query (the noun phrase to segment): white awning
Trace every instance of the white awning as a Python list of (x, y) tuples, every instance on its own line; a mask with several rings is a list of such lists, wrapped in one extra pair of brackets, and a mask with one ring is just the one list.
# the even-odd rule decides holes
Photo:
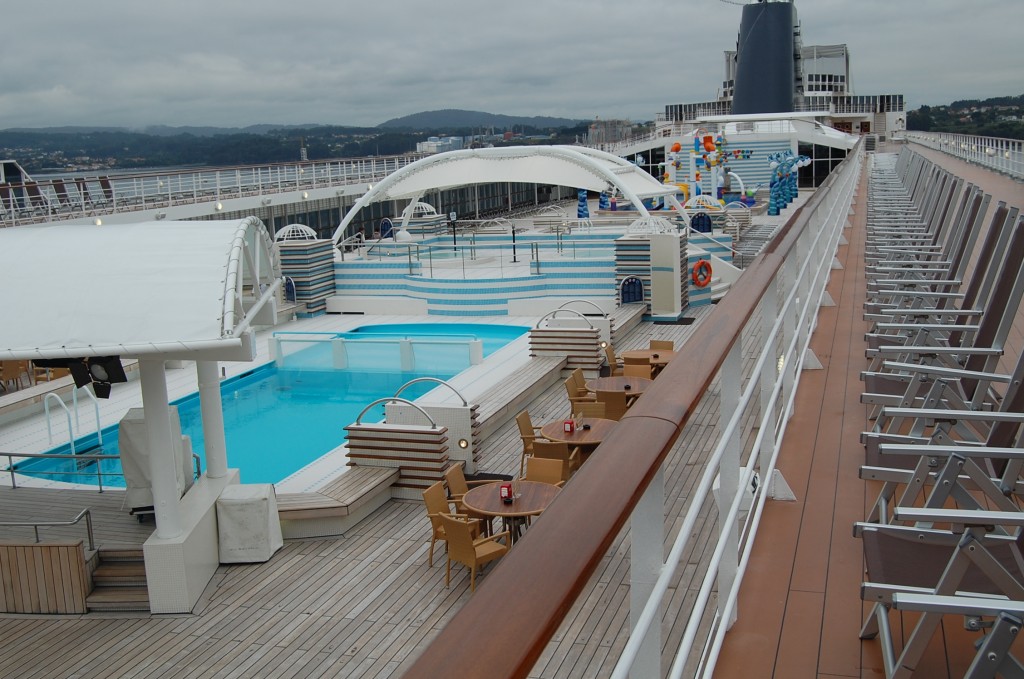
[(517, 182), (558, 185), (597, 192), (616, 190), (642, 209), (642, 199), (675, 195), (678, 187), (664, 184), (641, 168), (620, 157), (590, 148), (578, 146), (524, 146), (519, 147), (470, 149), (432, 155), (400, 168), (370, 189), (348, 212), (335, 233), (335, 242), (344, 237), (349, 223), (364, 206), (375, 202), (396, 199), (416, 199), (433, 190), (485, 183)]
[(0, 251), (5, 255), (0, 277), (4, 293), (0, 303), (0, 359), (81, 357), (110, 355), (133, 356), (160, 354), (191, 355), (202, 351), (205, 359), (238, 349), (255, 314), (266, 304), (279, 284), (280, 274), (274, 267), (269, 234), (257, 218), (226, 221), (155, 222), (96, 226), (61, 224), (0, 229)]

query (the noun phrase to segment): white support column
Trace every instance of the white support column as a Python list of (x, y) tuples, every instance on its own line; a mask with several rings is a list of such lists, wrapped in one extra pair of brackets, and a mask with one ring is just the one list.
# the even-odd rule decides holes
[[(740, 492), (747, 492), (739, 487), (740, 457), (740, 430), (737, 426), (725, 442), (725, 451), (720, 461), (718, 507), (720, 541), (726, 545), (719, 566), (718, 585), (720, 602), (725, 602), (735, 582), (738, 569), (738, 538), (736, 521), (725, 524), (723, 519), (728, 515), (731, 505)], [(742, 384), (742, 345), (738, 340), (733, 345), (723, 365), (720, 375), (720, 426), (733, 416), (739, 406)], [(729, 618), (725, 623), (730, 628), (737, 618), (737, 607), (733, 608)]]
[(212, 478), (223, 478), (227, 472), (226, 448), (219, 374), (217, 361), (196, 361), (200, 400), (207, 474)]
[[(634, 629), (654, 588), (655, 583), (664, 565), (664, 474), (660, 468), (631, 514), (630, 532), (631, 545), (630, 558), (630, 626)], [(640, 647), (630, 673), (631, 679), (658, 679), (662, 676), (661, 667), (661, 623), (659, 614), (652, 623)]]
[(152, 491), (157, 528), (156, 532), (157, 538), (173, 538), (181, 534), (182, 530), (177, 482), (177, 463), (174, 457), (171, 436), (170, 411), (168, 401), (166, 379), (163, 359), (144, 358), (139, 361), (144, 413), (146, 423)]

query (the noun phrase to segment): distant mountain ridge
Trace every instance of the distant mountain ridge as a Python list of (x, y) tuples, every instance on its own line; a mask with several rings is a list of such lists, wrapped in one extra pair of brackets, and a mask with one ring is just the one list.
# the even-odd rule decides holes
[(536, 128), (551, 128), (572, 127), (578, 125), (581, 121), (572, 119), (540, 116), (529, 117), (523, 116), (513, 116), (457, 109), (445, 109), (417, 113), (389, 120), (380, 124), (377, 128), (428, 129), (451, 128), (491, 128), (503, 129), (515, 126), (528, 126)]
[(162, 137), (186, 134), (198, 137), (210, 137), (219, 135), (242, 134), (262, 135), (274, 130), (307, 129), (322, 127), (322, 125), (308, 123), (296, 125), (272, 124), (256, 124), (244, 127), (184, 126), (153, 125), (141, 128), (129, 127), (87, 126), (61, 126), (34, 128), (9, 128), (0, 130), (0, 132), (38, 134), (82, 134), (105, 133), (131, 133)]

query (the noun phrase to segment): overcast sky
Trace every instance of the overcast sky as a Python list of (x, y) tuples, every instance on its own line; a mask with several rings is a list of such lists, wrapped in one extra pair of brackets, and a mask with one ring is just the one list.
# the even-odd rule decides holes
[[(723, 51), (735, 47), (742, 8), (717, 0), (524, 0), (497, 3), (460, 0), (302, 0), (173, 0), (166, 2), (57, 0), (17, 3), (5, 9), (0, 29), (0, 128), (63, 125), (196, 125), (243, 126), (255, 123), (373, 125), (414, 112), (454, 108), (512, 115), (651, 119), (668, 104), (714, 100), (724, 74)], [(908, 108), (962, 99), (1024, 94), (1023, 0), (797, 0), (805, 44), (848, 44), (856, 94), (905, 93)]]

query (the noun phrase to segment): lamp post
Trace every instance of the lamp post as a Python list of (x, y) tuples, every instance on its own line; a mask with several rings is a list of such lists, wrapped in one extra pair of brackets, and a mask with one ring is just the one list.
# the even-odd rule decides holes
[(453, 238), (453, 250), (457, 251), (456, 225), (457, 213), (453, 211), (449, 213), (449, 220), (452, 228)]
[(513, 255), (512, 262), (517, 264), (516, 239), (516, 229), (513, 221), (511, 229), (512, 235), (512, 249)]

